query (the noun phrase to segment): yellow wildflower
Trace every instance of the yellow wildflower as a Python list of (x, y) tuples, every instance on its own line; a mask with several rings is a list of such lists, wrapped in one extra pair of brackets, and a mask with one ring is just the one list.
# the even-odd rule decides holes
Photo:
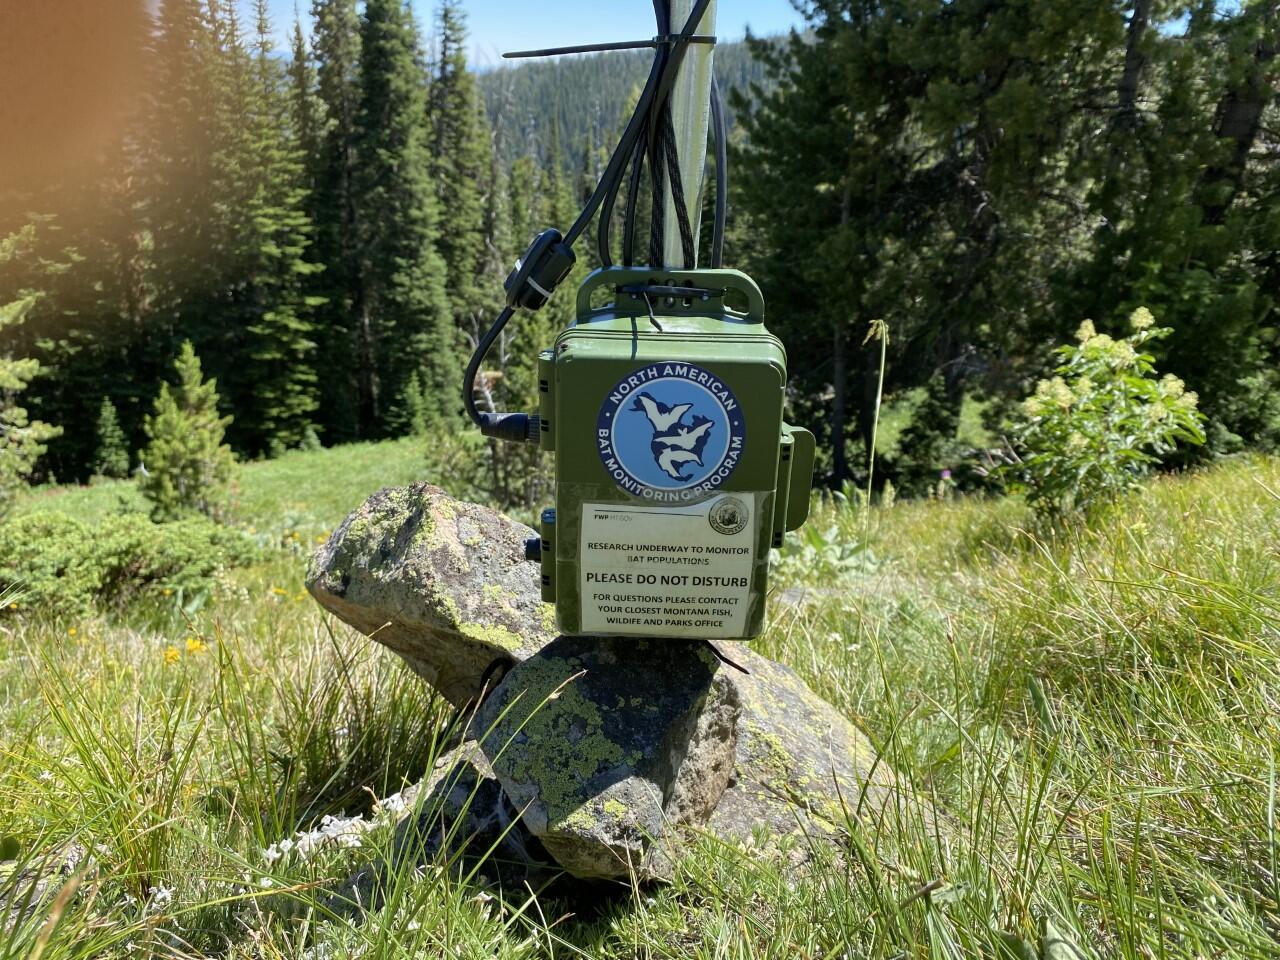
[(274, 595), (279, 596), (283, 596), (287, 595), (287, 591), (283, 588), (276, 586), (271, 587), (271, 591)]
[(1077, 330), (1075, 335), (1077, 340), (1082, 343), (1087, 342), (1097, 336), (1095, 327), (1091, 319), (1086, 319), (1080, 325)]
[(191, 636), (186, 639), (185, 647), (188, 655), (196, 655), (204, 652), (208, 649), (208, 645), (199, 637)]
[(1130, 315), (1130, 325), (1133, 330), (1138, 331), (1146, 330), (1154, 325), (1155, 319), (1152, 313), (1145, 307), (1139, 307)]
[(180, 659), (180, 653), (177, 647), (170, 645), (165, 648), (163, 655), (163, 660), (166, 665), (171, 665), (177, 663)]
[(14, 610), (18, 609), (18, 602), (12, 602), (8, 605), (10, 610)]
[(74, 638), (77, 634), (77, 627), (72, 627), (68, 629), (68, 636)]
[(162, 596), (168, 597), (173, 594), (173, 590), (167, 587), (162, 589)]
[(326, 541), (326, 536), (320, 535), (315, 537), (315, 543), (322, 544)]

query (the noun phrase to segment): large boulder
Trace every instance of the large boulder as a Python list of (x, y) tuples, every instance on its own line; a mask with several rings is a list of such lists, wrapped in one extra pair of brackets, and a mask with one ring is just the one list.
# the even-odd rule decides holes
[(540, 603), (536, 565), (523, 561), (523, 542), (533, 532), (483, 507), (452, 500), (436, 487), (423, 484), (377, 493), (344, 523), (312, 561), (307, 587), (323, 606), (399, 654), (454, 704), (471, 704), (489, 677), (500, 678), (471, 721), (472, 751), (456, 760), (493, 803), (508, 804), (544, 854), (575, 877), (656, 879), (665, 876), (689, 831), (706, 830), (732, 842), (773, 844), (782, 836), (840, 834), (851, 818), (881, 817), (898, 803), (914, 803), (864, 734), (808, 688), (794, 672), (737, 644), (731, 646), (732, 666), (704, 641), (555, 637), (548, 607)]
[(448, 700), (461, 708), (478, 695), (486, 672), (497, 662), (520, 662), (555, 637), (553, 612), (540, 601), (538, 567), (524, 559), (525, 540), (535, 535), (531, 529), (487, 508), (453, 499), (431, 484), (418, 483), (405, 487), (384, 489), (369, 498), (339, 526), (312, 558), (307, 575), (307, 589), (324, 608), (392, 650)]

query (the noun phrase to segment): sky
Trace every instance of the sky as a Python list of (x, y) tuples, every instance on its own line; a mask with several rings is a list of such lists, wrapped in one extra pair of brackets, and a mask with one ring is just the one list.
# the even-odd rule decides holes
[[(502, 65), (501, 52), (512, 50), (649, 38), (655, 33), (651, 0), (464, 0), (471, 34), (470, 52), (472, 64), (480, 70)], [(740, 39), (747, 24), (756, 35), (777, 34), (802, 21), (789, 0), (718, 0), (717, 35), (725, 39)], [(307, 14), (311, 0), (269, 0), (275, 33), (282, 38), (291, 33), (295, 7)], [(411, 0), (421, 24), (428, 33), (436, 0)]]

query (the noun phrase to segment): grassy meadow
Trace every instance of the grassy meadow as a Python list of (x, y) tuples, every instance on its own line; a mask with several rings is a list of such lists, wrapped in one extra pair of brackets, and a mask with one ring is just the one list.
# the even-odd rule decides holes
[[(705, 839), (666, 886), (606, 891), (589, 899), (486, 889), (475, 872), (445, 865), (403, 869), (391, 879), (388, 904), (360, 921), (331, 913), (324, 887), (386, 852), (402, 789), (430, 770), (454, 718), (392, 655), (322, 614), (301, 589), (306, 554), (370, 491), (425, 476), (449, 488), (411, 441), (293, 454), (240, 470), (237, 521), (272, 548), (268, 561), (233, 573), (215, 596), (130, 618), (51, 622), (17, 604), (0, 628), (0, 957), (482, 958), (843, 958), (1121, 958), (1280, 957), (1280, 833), (1276, 812), (1280, 709), (1280, 460), (1241, 459), (1185, 476), (1157, 478), (1089, 527), (1050, 537), (1029, 533), (1030, 515), (1017, 500), (958, 499), (868, 507), (836, 497), (823, 503), (781, 556), (770, 628), (756, 648), (788, 664), (864, 729), (916, 790), (948, 812), (936, 831), (909, 808), (877, 825), (850, 821), (842, 849), (817, 845), (808, 871), (788, 870)], [(34, 490), (18, 510), (60, 510), (88, 520), (140, 505), (130, 483)]]

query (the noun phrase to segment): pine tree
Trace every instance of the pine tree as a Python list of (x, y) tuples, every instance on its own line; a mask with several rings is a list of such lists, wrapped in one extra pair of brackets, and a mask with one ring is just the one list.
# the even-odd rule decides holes
[(312, 40), (316, 63), (317, 95), (323, 110), (312, 174), (314, 185), (308, 210), (316, 230), (312, 258), (326, 268), (311, 281), (310, 292), (326, 300), (316, 313), (320, 385), (320, 420), (327, 442), (351, 441), (362, 435), (359, 403), (362, 374), (372, 366), (358, 362), (358, 338), (354, 318), (364, 297), (358, 251), (359, 210), (356, 183), (357, 114), (360, 100), (360, 26), (355, 0), (312, 0), (314, 24)]
[(488, 179), (490, 142), (474, 76), (467, 70), (465, 15), (458, 0), (444, 0), (437, 13), (437, 69), (430, 90), (430, 113), (433, 126), (433, 161), (440, 206), (442, 227), (438, 246), (446, 265), (448, 294), (455, 324), (473, 337), (478, 337), (490, 300), (480, 288), (481, 269), (485, 253), (484, 218), (487, 194), (494, 192), (494, 183)]
[(361, 297), (353, 306), (358, 333), (355, 360), (359, 370), (361, 424), (373, 435), (397, 435), (410, 429), (411, 412), (403, 402), (414, 373), (419, 374), (433, 421), (453, 420), (460, 408), (461, 343), (448, 306), (445, 265), (436, 248), (439, 237), (439, 210), (429, 148), (423, 62), (416, 28), (409, 10), (400, 0), (368, 0), (361, 24), (361, 97), (357, 118), (357, 193), (360, 284)]
[(320, 268), (305, 258), (313, 230), (305, 208), (304, 169), (300, 150), (288, 127), (288, 106), (277, 64), (271, 57), (270, 25), (264, 0), (257, 0), (257, 40), (242, 124), (246, 133), (244, 177), (247, 194), (242, 209), (243, 223), (239, 231), (237, 267), (245, 278), (236, 296), (245, 329), (244, 347), (238, 363), (238, 383), (243, 385), (233, 400), (241, 427), (237, 435), (240, 448), (255, 453), (295, 447), (301, 443), (317, 406), (312, 311), (317, 301), (305, 293), (306, 280)]
[[(148, 265), (145, 329), (137, 359), (139, 381), (152, 384), (160, 379), (166, 357), (171, 357), (181, 339), (191, 339), (204, 346), (221, 337), (217, 292), (224, 276), (225, 214), (230, 207), (219, 200), (226, 183), (218, 164), (224, 145), (218, 141), (227, 127), (225, 68), (218, 46), (217, 3), (206, 7), (197, 0), (159, 0), (152, 52), (150, 94), (141, 126), (138, 195), (152, 247)], [(215, 346), (218, 356), (227, 353)]]
[(121, 428), (116, 408), (109, 398), (102, 397), (96, 424), (97, 449), (95, 457), (94, 473), (99, 476), (121, 479), (129, 475), (130, 460), (124, 432)]
[[(17, 358), (0, 354), (0, 519), (6, 514), (17, 492), (29, 476), (36, 461), (46, 451), (45, 442), (57, 436), (61, 430), (46, 423), (30, 419), (25, 408), (17, 404), (17, 397), (41, 371), (41, 364), (33, 358)], [(38, 291), (27, 291), (16, 299), (0, 305), (0, 334), (22, 324), (41, 295)], [(0, 240), (0, 269), (15, 260), (26, 246), (30, 246), (35, 230), (29, 225), (18, 232)]]
[(308, 210), (311, 193), (315, 190), (321, 146), (323, 104), (319, 101), (316, 86), (316, 69), (300, 21), (295, 19), (291, 42), (291, 56), (286, 70), (288, 77), (289, 124), (304, 165), (304, 185), (308, 192)]
[(231, 448), (222, 441), (231, 417), (219, 415), (216, 381), (203, 379), (200, 362), (190, 341), (184, 341), (174, 367), (178, 380), (176, 387), (163, 382), (152, 413), (145, 421), (145, 432), (150, 442), (140, 454), (140, 490), (152, 504), (152, 516), (158, 521), (174, 520), (194, 511), (221, 520), (227, 509), (235, 462)]

